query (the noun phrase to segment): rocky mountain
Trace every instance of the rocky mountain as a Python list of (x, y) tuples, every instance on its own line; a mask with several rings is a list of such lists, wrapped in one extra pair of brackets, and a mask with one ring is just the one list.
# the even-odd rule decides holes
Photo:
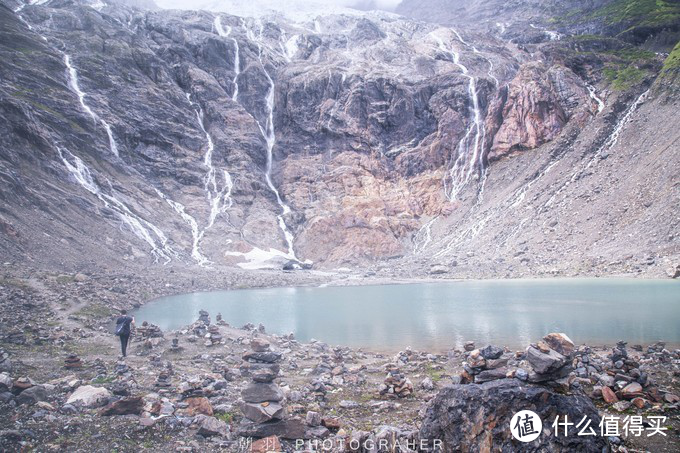
[(661, 275), (678, 264), (679, 135), (673, 119), (678, 117), (678, 42), (677, 2), (662, 2), (666, 9), (625, 16), (614, 26), (621, 1), (477, 2), (404, 0), (396, 12), (362, 11), (300, 18), (235, 16), (226, 12), (151, 10), (123, 3), (59, 0), (27, 4), (6, 0), (1, 7), (0, 118), (0, 241), (5, 261), (60, 268), (163, 265), (258, 268), (307, 263), (322, 268), (362, 266), (402, 274), (442, 273), (464, 276), (499, 276), (634, 273)]

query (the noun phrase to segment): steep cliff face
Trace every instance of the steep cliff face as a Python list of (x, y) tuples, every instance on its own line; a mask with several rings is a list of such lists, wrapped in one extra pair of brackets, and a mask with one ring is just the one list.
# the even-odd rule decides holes
[[(514, 226), (507, 195), (514, 183), (503, 180), (508, 156), (514, 160), (547, 146), (553, 147), (532, 156), (567, 156), (577, 168), (619, 125), (629, 106), (660, 69), (662, 57), (643, 55), (644, 63), (632, 82), (624, 72), (631, 45), (606, 42), (594, 53), (594, 40), (554, 38), (544, 31), (520, 44), (463, 28), (448, 28), (379, 12), (321, 16), (308, 21), (242, 18), (222, 13), (183, 11), (144, 11), (123, 5), (104, 5), (54, 0), (43, 5), (6, 4), (13, 9), (0, 7), (0, 21), (3, 26), (0, 111), (3, 121), (1, 168), (3, 209), (0, 214), (3, 249), (16, 259), (70, 265), (89, 255), (93, 262), (170, 262), (204, 266), (279, 267), (288, 260), (310, 260), (322, 267), (353, 265), (397, 258), (406, 268), (421, 269), (429, 263), (460, 259), (479, 232), (480, 212), (493, 213), (497, 230), (523, 236), (526, 222)], [(571, 196), (568, 171), (551, 182), (550, 194)], [(540, 177), (542, 171), (527, 165), (517, 167), (516, 181)], [(556, 216), (553, 202), (535, 214), (539, 217)], [(627, 95), (608, 88), (621, 77)], [(533, 183), (529, 181), (520, 198), (531, 197)], [(526, 232), (530, 237), (542, 229), (537, 227)], [(611, 81), (602, 74), (613, 70)]]

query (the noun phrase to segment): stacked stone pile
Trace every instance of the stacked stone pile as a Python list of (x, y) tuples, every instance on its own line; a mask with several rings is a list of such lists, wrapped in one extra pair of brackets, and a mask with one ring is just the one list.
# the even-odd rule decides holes
[(212, 346), (219, 345), (222, 341), (222, 336), (217, 325), (210, 325), (208, 328), (208, 332), (205, 337), (206, 339), (205, 346)]
[(469, 382), (481, 383), (504, 378), (509, 375), (507, 366), (509, 361), (512, 356), (499, 347), (493, 345), (489, 345), (483, 348), (470, 350), (467, 354), (466, 362), (463, 364), (464, 372), (461, 376), (461, 383), (471, 383)]
[(65, 360), (64, 368), (69, 369), (78, 369), (82, 368), (83, 365), (81, 359), (75, 354), (69, 354)]
[(153, 324), (146, 321), (144, 321), (141, 326), (137, 327), (136, 332), (139, 338), (143, 340), (148, 340), (152, 338), (163, 338), (163, 333), (159, 326)]
[(284, 402), (284, 393), (274, 381), (277, 377), (280, 369), (281, 354), (271, 350), (270, 345), (266, 340), (254, 338), (250, 343), (251, 350), (243, 355), (244, 362), (248, 363), (249, 374), (252, 380), (251, 384), (242, 391), (242, 400), (240, 408), (245, 418), (240, 429), (241, 435), (259, 438), (274, 436), (291, 439), (304, 438), (304, 427), (300, 419), (288, 418)]
[(379, 391), (380, 395), (392, 396), (402, 398), (407, 397), (413, 394), (414, 388), (412, 383), (400, 370), (397, 366), (388, 367), (387, 375)]

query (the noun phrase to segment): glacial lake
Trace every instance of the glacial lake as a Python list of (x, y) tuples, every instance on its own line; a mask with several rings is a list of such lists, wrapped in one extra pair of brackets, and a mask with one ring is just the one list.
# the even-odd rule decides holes
[(564, 332), (578, 344), (609, 345), (620, 339), (633, 344), (647, 344), (661, 339), (673, 345), (680, 344), (680, 282), (667, 280), (601, 279), (536, 279), (532, 280), (488, 280), (361, 286), (325, 287), (295, 287), (191, 293), (155, 299), (134, 312), (138, 325), (145, 320), (158, 325), (165, 331), (177, 329), (195, 321), (202, 309), (209, 312), (213, 323), (218, 312), (231, 326), (240, 327), (248, 323), (263, 324), (269, 333), (284, 334), (292, 332), (300, 342), (316, 338), (331, 345), (343, 345), (383, 351), (396, 351), (410, 346), (414, 349), (441, 352), (454, 347), (461, 348), (465, 341), (474, 340), (479, 346), (491, 343), (520, 349), (550, 332)]

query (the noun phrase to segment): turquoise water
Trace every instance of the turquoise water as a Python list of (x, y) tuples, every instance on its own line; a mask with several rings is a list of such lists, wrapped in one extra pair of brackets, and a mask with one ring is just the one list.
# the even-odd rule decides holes
[(249, 322), (265, 324), (268, 332), (280, 334), (293, 332), (298, 340), (305, 341), (315, 338), (333, 345), (343, 345), (381, 350), (398, 350), (409, 346), (418, 350), (442, 351), (452, 347), (462, 347), (463, 341), (474, 340), (479, 345), (492, 343), (520, 348), (550, 332), (565, 332), (576, 342), (596, 345), (611, 344), (620, 339), (641, 344), (661, 340), (680, 345), (680, 281), (619, 279), (550, 279), (546, 280), (507, 280), (311, 288), (299, 287), (194, 293), (167, 297), (149, 302), (134, 313), (138, 323), (145, 320), (158, 325), (164, 330), (180, 328), (196, 320), (200, 309), (208, 310), (213, 320), (218, 312), (232, 326), (239, 327)]

